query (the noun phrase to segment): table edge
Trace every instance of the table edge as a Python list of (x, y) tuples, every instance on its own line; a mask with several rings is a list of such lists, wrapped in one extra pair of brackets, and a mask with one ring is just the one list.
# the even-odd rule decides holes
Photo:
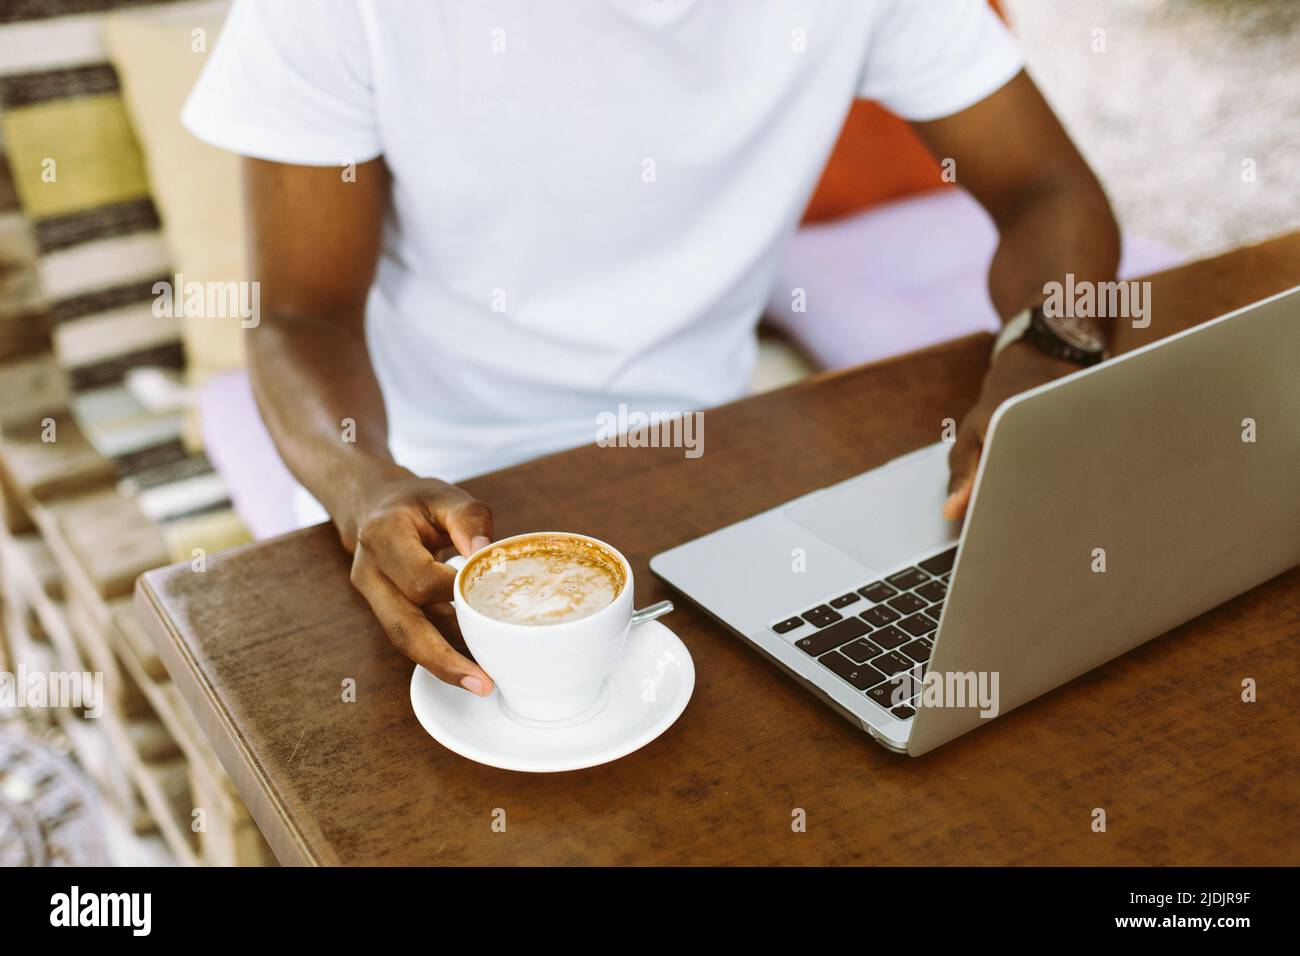
[[(155, 572), (151, 571), (138, 577), (133, 602), (140, 624), (149, 635), (173, 682), (178, 688), (213, 750), (232, 781), (280, 864), (286, 866), (322, 866), (328, 862), (319, 857), (286, 810), (280, 796), (250, 751), (237, 727), (218, 702), (215, 694), (162, 608), (160, 598), (150, 579)], [(223, 733), (214, 734), (210, 728), (214, 722)], [(252, 795), (246, 781), (254, 783)]]

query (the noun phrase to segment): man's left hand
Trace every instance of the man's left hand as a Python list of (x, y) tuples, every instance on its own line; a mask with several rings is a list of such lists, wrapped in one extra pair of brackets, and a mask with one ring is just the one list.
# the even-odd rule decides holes
[(1022, 340), (1010, 344), (1000, 352), (986, 374), (979, 398), (960, 423), (954, 445), (949, 454), (950, 477), (948, 498), (942, 508), (945, 519), (956, 520), (965, 516), (989, 424), (996, 409), (1007, 398), (1078, 370), (1079, 365), (1049, 356)]

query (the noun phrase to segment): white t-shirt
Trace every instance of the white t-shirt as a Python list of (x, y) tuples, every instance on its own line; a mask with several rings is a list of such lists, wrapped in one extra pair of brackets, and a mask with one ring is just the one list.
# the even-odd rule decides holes
[(203, 140), (241, 154), (287, 163), (334, 166), (383, 157), (393, 175), (393, 204), (367, 312), (368, 345), (388, 409), (391, 451), (414, 472), (453, 480), (596, 439), (600, 413), (693, 411), (735, 399), (745, 391), (756, 352), (756, 329), (783, 241), (796, 226), (855, 96), (878, 100), (906, 119), (927, 120), (955, 113), (990, 95), (1016, 75), (1023, 62), (1015, 44), (983, 0), (322, 0), (309, 4), (266, 0), (237, 0), (182, 119)]

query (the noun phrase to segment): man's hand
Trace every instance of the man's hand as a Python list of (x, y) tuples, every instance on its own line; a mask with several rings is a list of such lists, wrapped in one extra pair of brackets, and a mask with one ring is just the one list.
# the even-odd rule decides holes
[(460, 686), (483, 697), (492, 690), (492, 680), (481, 667), (456, 651), (426, 614), (434, 615), (445, 629), (454, 627), (455, 617), (445, 606), (452, 599), (453, 570), (434, 559), (434, 553), (451, 546), (467, 557), (491, 542), (494, 520), (488, 506), (457, 487), (435, 479), (419, 478), (407, 472), (391, 476), (362, 494), (354, 526), (355, 532), (354, 551), (351, 582), (367, 601), (391, 642), (406, 656), (447, 683)]
[(956, 521), (965, 515), (970, 499), (977, 468), (990, 421), (997, 408), (1005, 399), (1078, 370), (1081, 366), (1048, 356), (1022, 340), (1010, 344), (1000, 353), (987, 372), (978, 399), (959, 425), (956, 440), (949, 454), (950, 473), (949, 496), (943, 507), (943, 517)]
[[(992, 95), (957, 114), (913, 125), (935, 156), (951, 160), (959, 184), (969, 191), (992, 217), (1001, 238), (990, 267), (989, 290), (994, 308), (1005, 318), (1042, 301), (1048, 282), (1064, 280), (1067, 274), (1086, 282), (1114, 280), (1120, 253), (1119, 231), (1103, 189), (1027, 74), (1021, 73)], [(1008, 397), (1076, 370), (1078, 366), (1050, 358), (1022, 341), (1004, 348), (986, 375), (980, 398), (964, 419), (950, 455), (951, 481), (943, 516), (955, 520), (965, 514), (988, 424), (998, 405)]]
[[(455, 616), (449, 604), (454, 573), (435, 559), (435, 552), (452, 546), (467, 556), (491, 541), (493, 527), (490, 509), (460, 489), (436, 479), (421, 479), (394, 463), (389, 451), (386, 411), (365, 341), (365, 306), (379, 252), (390, 179), (382, 158), (358, 165), (354, 182), (340, 177), (336, 168), (287, 165), (252, 159), (244, 160), (254, 274), (262, 284), (263, 321), (248, 339), (250, 375), (261, 413), (287, 465), (330, 513), (344, 546), (354, 553), (351, 581), (365, 598), (394, 646), (441, 679), (484, 696), (492, 690), (492, 680), (479, 666), (452, 648), (443, 634), (457, 635)], [(342, 423), (350, 422), (353, 434), (343, 439)]]

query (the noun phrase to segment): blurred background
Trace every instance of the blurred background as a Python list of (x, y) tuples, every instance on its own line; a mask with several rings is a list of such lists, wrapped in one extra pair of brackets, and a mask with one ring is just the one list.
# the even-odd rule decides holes
[[(179, 109), (219, 34), (227, 0), (122, 3), (111, 0), (29, 0), (0, 7), (0, 671), (103, 673), (107, 698), (104, 715), (88, 720), (81, 707), (0, 708), (0, 865), (84, 862), (260, 865), (274, 862), (254, 823), (132, 611), (132, 583), (145, 570), (176, 561), (200, 563), (214, 551), (291, 529), (291, 480), (263, 429), (248, 388), (240, 317), (159, 312), (155, 283), (175, 276), (206, 283), (247, 282), (238, 162), (190, 138), (177, 121)], [(1005, 0), (994, 4), (1023, 43), (1031, 72), (1108, 188), (1125, 233), (1124, 276), (1140, 276), (1300, 228), (1300, 3), (1295, 0)], [(772, 389), (819, 371), (875, 360), (998, 325), (983, 284), (997, 236), (986, 216), (959, 188), (941, 183), (937, 165), (903, 124), (870, 103), (856, 103), (801, 226), (788, 242), (762, 326), (754, 390)]]
[[(1107, 187), (1122, 224), (1191, 256), (1200, 257), (1296, 229), (1300, 222), (1300, 3), (1280, 0), (1007, 0), (1008, 12), (1023, 45), (1032, 74)], [(1091, 52), (1092, 30), (1105, 30), (1106, 53)], [(1249, 158), (1256, 162), (1256, 180), (1242, 181), (1242, 163)]]

